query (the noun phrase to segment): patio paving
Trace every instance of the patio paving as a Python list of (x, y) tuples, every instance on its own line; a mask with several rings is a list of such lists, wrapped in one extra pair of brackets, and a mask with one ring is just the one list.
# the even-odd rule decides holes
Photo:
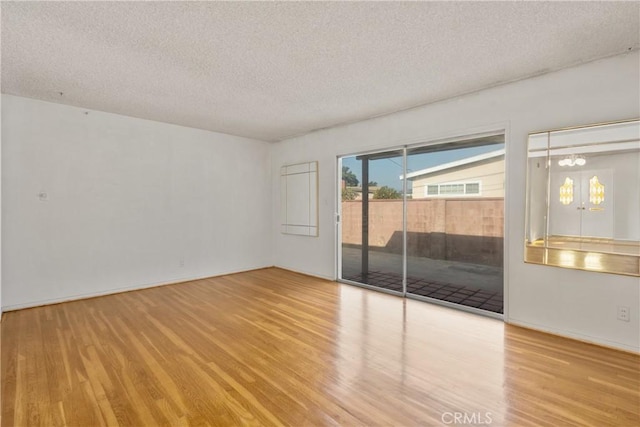
[[(503, 269), (497, 267), (417, 257), (408, 257), (407, 292), (413, 294), (437, 299), (502, 314), (503, 310)], [(342, 275), (344, 279), (392, 290), (402, 291), (402, 255), (374, 251), (369, 252), (369, 270), (367, 281), (363, 281), (361, 273), (361, 251), (357, 248), (343, 248), (342, 265)]]

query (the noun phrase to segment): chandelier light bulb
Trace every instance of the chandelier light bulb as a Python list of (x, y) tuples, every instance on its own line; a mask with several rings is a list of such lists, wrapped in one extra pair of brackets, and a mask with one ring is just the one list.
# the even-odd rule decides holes
[(571, 167), (576, 166), (583, 166), (586, 164), (586, 160), (584, 157), (580, 156), (570, 155), (572, 156), (569, 156), (559, 160), (558, 163), (559, 166), (567, 166)]

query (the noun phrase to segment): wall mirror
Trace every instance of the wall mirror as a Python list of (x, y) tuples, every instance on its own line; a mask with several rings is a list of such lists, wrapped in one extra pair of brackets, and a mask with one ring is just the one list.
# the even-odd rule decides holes
[(528, 140), (527, 207), (525, 262), (594, 271), (636, 276), (640, 275), (640, 120), (628, 121), (541, 132), (530, 134)]
[(281, 232), (285, 234), (291, 234), (309, 236), (318, 236), (318, 161), (282, 166), (280, 175), (281, 199)]

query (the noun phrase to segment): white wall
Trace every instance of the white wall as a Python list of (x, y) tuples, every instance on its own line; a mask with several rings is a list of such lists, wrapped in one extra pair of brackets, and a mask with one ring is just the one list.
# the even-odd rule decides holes
[[(599, 61), (383, 117), (312, 133), (276, 144), (272, 151), (274, 214), (273, 234), (275, 265), (328, 278), (335, 278), (336, 236), (334, 216), (336, 208), (336, 156), (379, 148), (385, 148), (506, 127), (507, 135), (506, 255), (505, 266), (507, 308), (506, 319), (511, 322), (585, 340), (640, 352), (640, 282), (638, 278), (527, 264), (523, 262), (527, 149), (527, 136), (529, 132), (614, 120), (640, 117), (640, 59), (638, 51)], [(319, 160), (319, 181), (320, 229), (318, 238), (283, 235), (278, 232), (279, 186), (276, 173), (283, 164)], [(616, 319), (617, 305), (631, 306), (631, 322), (623, 322)]]
[[(2, 138), (0, 134), (0, 260), (2, 259), (2, 153)], [(2, 263), (0, 262), (0, 322), (2, 319), (3, 308), (2, 303)], [(2, 102), (0, 102), (0, 118), (2, 114)]]
[[(271, 198), (269, 144), (265, 142), (100, 112), (66, 106), (18, 97), (2, 95), (2, 124), (2, 302), (5, 310), (115, 291), (263, 267), (271, 265)], [(40, 200), (39, 193), (47, 193), (46, 200)]]
[(640, 152), (633, 153), (607, 154), (592, 157), (591, 169), (613, 169), (614, 182), (609, 191), (613, 202), (614, 218), (614, 231), (613, 238), (624, 240), (640, 241), (640, 221), (639, 217), (640, 209)]

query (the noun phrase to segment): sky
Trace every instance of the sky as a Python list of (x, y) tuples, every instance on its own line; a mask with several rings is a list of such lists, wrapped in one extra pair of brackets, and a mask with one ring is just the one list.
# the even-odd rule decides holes
[[(443, 164), (469, 157), (497, 150), (503, 148), (505, 144), (493, 144), (487, 145), (436, 152), (419, 154), (408, 154), (407, 159), (407, 172), (409, 173)], [(402, 181), (399, 177), (403, 174), (402, 165), (402, 154), (395, 157), (374, 160), (370, 160), (369, 165), (369, 181), (377, 182), (378, 186), (388, 186), (397, 190), (402, 190)], [(342, 158), (342, 165), (347, 166), (355, 173), (360, 184), (362, 184), (362, 179), (361, 160), (356, 160), (356, 156), (350, 156)], [(410, 190), (411, 181), (408, 181), (409, 189)]]

